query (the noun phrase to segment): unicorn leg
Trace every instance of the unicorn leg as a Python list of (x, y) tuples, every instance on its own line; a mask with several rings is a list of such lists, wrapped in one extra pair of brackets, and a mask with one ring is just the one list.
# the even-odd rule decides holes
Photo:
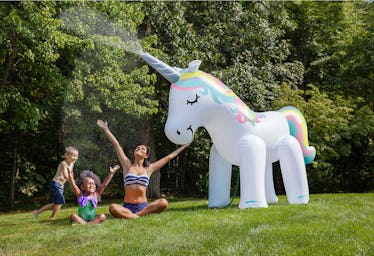
[(279, 144), (278, 150), (280, 158), (281, 171), (286, 192), (289, 203), (294, 204), (304, 204), (308, 203), (309, 199), (309, 192), (306, 171), (303, 155), (297, 140), (293, 136), (288, 136), (282, 138)]
[(273, 177), (273, 170), (272, 163), (270, 162), (266, 162), (265, 173), (265, 187), (266, 199), (267, 203), (275, 203), (279, 201), (275, 192)]
[(212, 145), (210, 153), (209, 166), (209, 182), (208, 203), (208, 207), (213, 208), (225, 207), (229, 204), (230, 198), (231, 175), (232, 173), (232, 165), (221, 157), (217, 151), (214, 145)]
[(239, 206), (239, 208), (249, 208), (268, 207), (266, 200), (265, 189), (265, 174), (266, 152), (266, 147), (264, 141), (257, 136), (249, 135), (242, 139), (239, 144), (239, 148), (240, 172), (240, 190), (241, 196)]

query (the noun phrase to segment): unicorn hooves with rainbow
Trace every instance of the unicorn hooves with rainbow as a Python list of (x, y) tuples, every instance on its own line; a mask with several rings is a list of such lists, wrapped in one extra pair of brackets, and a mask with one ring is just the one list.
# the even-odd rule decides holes
[(313, 161), (316, 154), (315, 148), (308, 145), (307, 128), (306, 122), (300, 111), (296, 107), (287, 106), (277, 111), (263, 112), (255, 112), (246, 106), (233, 92), (214, 76), (199, 70), (200, 61), (192, 61), (187, 68), (182, 70), (173, 68), (145, 52), (141, 57), (170, 82), (169, 105), (167, 121), (165, 127), (165, 132), (168, 139), (177, 144), (184, 144), (189, 143), (193, 140), (195, 131), (200, 127), (204, 127), (211, 137), (213, 144), (210, 151), (209, 166), (209, 186), (208, 207), (224, 207), (228, 205), (230, 200), (230, 192), (232, 165), (237, 165), (240, 169), (240, 199), (239, 208), (250, 208), (267, 207), (269, 203), (274, 203), (278, 201), (274, 188), (272, 164), (276, 161), (280, 162), (282, 176), (288, 200), (292, 204), (306, 204), (309, 200), (309, 192), (305, 165)]

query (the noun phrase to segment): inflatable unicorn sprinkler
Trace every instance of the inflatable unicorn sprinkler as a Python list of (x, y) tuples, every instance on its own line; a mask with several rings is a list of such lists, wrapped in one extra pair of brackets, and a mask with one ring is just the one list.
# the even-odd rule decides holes
[(255, 112), (247, 107), (233, 92), (214, 76), (198, 70), (200, 64), (199, 60), (192, 61), (186, 69), (177, 69), (171, 67), (146, 52), (141, 57), (151, 66), (171, 83), (169, 97), (169, 105), (167, 121), (165, 127), (165, 133), (169, 140), (176, 144), (184, 144), (192, 142), (196, 129), (203, 126), (211, 137), (213, 144), (210, 151), (209, 166), (209, 184), (208, 207), (224, 207), (229, 205), (232, 164), (240, 167), (240, 199), (239, 208), (252, 208), (267, 207), (269, 203), (274, 203), (278, 201), (274, 188), (272, 163), (279, 161), (288, 201), (292, 204), (307, 204), (309, 200), (309, 192), (305, 165), (313, 161), (316, 153), (315, 148), (308, 146), (307, 129), (305, 119), (299, 110), (294, 107), (288, 106), (277, 111), (263, 112)]

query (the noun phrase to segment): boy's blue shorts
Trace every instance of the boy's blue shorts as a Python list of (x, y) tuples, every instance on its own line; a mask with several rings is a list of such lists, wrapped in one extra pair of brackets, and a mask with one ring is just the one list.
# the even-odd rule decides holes
[(65, 204), (64, 191), (64, 186), (57, 182), (53, 180), (49, 183), (50, 194), (51, 196), (51, 202), (55, 204)]

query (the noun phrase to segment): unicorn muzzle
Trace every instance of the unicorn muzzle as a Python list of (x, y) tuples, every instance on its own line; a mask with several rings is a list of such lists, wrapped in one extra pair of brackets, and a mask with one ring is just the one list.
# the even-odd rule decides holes
[(192, 142), (194, 136), (194, 132), (191, 125), (185, 128), (181, 128), (174, 125), (169, 121), (167, 121), (164, 130), (167, 137), (170, 141), (176, 144), (182, 145), (185, 144)]

